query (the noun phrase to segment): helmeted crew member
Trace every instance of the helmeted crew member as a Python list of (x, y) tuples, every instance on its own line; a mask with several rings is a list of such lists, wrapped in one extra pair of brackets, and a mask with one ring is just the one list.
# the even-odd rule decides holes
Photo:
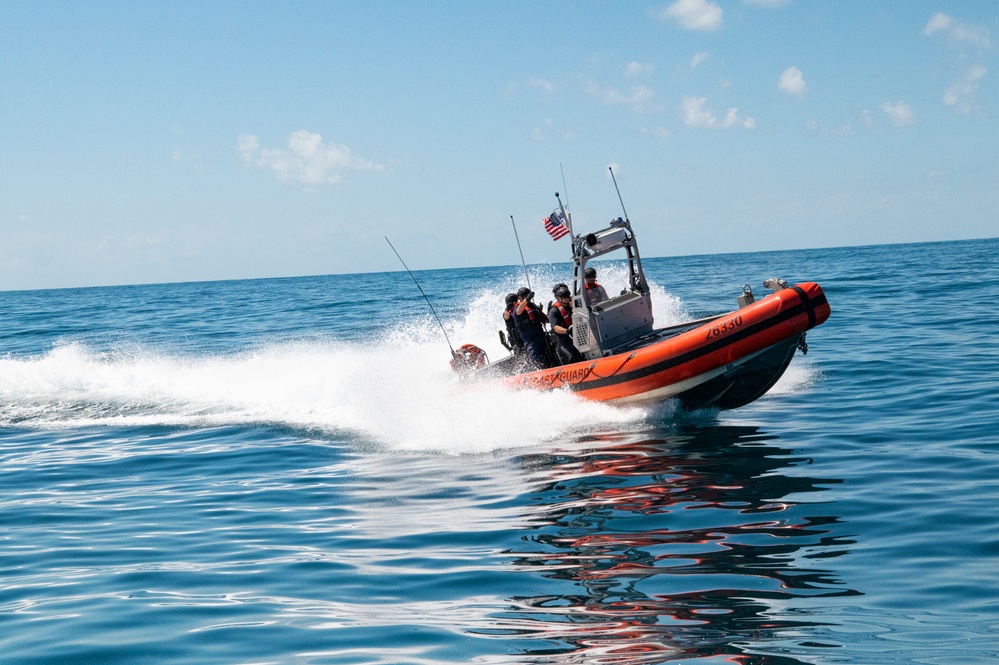
[(506, 331), (506, 337), (508, 341), (510, 349), (514, 355), (521, 355), (525, 350), (514, 320), (514, 311), (519, 299), (516, 293), (507, 293), (505, 300), (505, 309), (503, 315)]
[(564, 285), (558, 285), (555, 292), (556, 300), (550, 307), (548, 313), (548, 318), (551, 330), (555, 333), (559, 343), (556, 348), (556, 354), (563, 365), (578, 362), (583, 360), (582, 356), (572, 343), (572, 316), (571, 295), (569, 289)]
[(542, 368), (547, 364), (546, 341), (543, 325), (548, 322), (539, 307), (531, 301), (535, 294), (526, 287), (522, 287), (517, 294), (519, 298), (513, 314), (515, 324), (528, 357), (537, 368)]
[(587, 302), (591, 306), (608, 299), (607, 291), (596, 281), (596, 270), (591, 267), (587, 267), (584, 272), (584, 286), (587, 298)]

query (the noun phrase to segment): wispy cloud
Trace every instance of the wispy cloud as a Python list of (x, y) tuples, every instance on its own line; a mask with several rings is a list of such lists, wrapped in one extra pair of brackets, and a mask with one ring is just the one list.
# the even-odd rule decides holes
[(979, 83), (987, 73), (986, 66), (974, 60), (980, 60), (984, 53), (992, 49), (990, 33), (986, 28), (963, 22), (943, 13), (936, 13), (929, 20), (923, 30), (923, 35), (930, 36), (941, 34), (946, 37), (948, 46), (957, 53), (961, 69), (956, 77), (944, 91), (942, 96), (943, 102), (955, 112), (962, 115), (970, 115), (980, 111), (978, 97)]
[(687, 30), (704, 31), (714, 31), (721, 27), (723, 16), (723, 12), (720, 6), (709, 0), (677, 0), (658, 13), (658, 18), (663, 21), (672, 20)]
[(548, 94), (551, 94), (555, 92), (555, 85), (551, 82), (542, 78), (532, 77), (527, 80), (527, 84), (531, 87), (539, 89)]
[(953, 81), (951, 85), (946, 88), (943, 94), (943, 100), (945, 104), (961, 115), (969, 115), (976, 112), (979, 85), (979, 81), (985, 77), (987, 70), (983, 65), (973, 65), (966, 68), (957, 79)]
[(958, 20), (944, 13), (936, 13), (929, 19), (922, 33), (927, 36), (939, 33), (945, 34), (951, 45), (960, 48), (970, 46), (983, 51), (991, 49), (991, 40), (989, 32), (986, 28), (975, 26)]
[(692, 58), (689, 66), (691, 70), (695, 69), (701, 64), (709, 59), (709, 54), (706, 52), (697, 52)]
[(541, 126), (537, 126), (532, 130), (531, 137), (534, 141), (544, 141), (547, 137), (547, 133), (554, 127), (554, 119), (548, 116), (544, 121), (544, 130)]
[(672, 131), (666, 128), (657, 126), (658, 127), (644, 128), (641, 131), (642, 135), (664, 140), (672, 137)]
[(253, 135), (239, 135), (236, 148), (248, 164), (270, 170), (283, 182), (298, 182), (309, 185), (332, 184), (341, 181), (341, 172), (345, 170), (384, 170), (383, 166), (356, 156), (348, 146), (334, 143), (324, 143), (320, 134), (301, 129), (290, 135), (286, 149), (261, 148), (257, 137)]
[(654, 70), (654, 65), (647, 63), (640, 63), (636, 61), (628, 63), (625, 68), (625, 75), (631, 77), (639, 76), (645, 74), (651, 74)]
[(796, 67), (792, 66), (782, 72), (779, 78), (778, 84), (778, 88), (795, 96), (800, 97), (804, 96), (807, 89), (801, 70)]
[(684, 123), (688, 126), (698, 128), (718, 128), (741, 127), (751, 130), (755, 128), (755, 120), (751, 117), (741, 115), (736, 107), (727, 110), (721, 120), (707, 104), (707, 99), (703, 97), (685, 96), (681, 103), (681, 115)]
[(606, 104), (627, 106), (637, 113), (650, 112), (656, 112), (660, 110), (660, 106), (656, 102), (656, 93), (652, 88), (642, 85), (632, 86), (626, 94), (615, 88), (603, 87), (589, 81), (585, 86), (586, 93)]
[(907, 126), (915, 123), (915, 114), (909, 105), (903, 99), (893, 103), (886, 102), (882, 104), (881, 108), (889, 117), (895, 126)]

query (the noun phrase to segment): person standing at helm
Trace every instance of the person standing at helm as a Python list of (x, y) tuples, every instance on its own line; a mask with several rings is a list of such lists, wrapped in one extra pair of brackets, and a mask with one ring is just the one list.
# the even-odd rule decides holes
[(591, 306), (608, 299), (607, 291), (596, 281), (597, 274), (595, 269), (591, 267), (587, 267), (584, 272), (584, 286), (588, 304)]
[(549, 307), (548, 318), (551, 330), (555, 333), (559, 344), (556, 348), (556, 354), (563, 365), (583, 361), (582, 356), (572, 343), (572, 316), (571, 295), (569, 289), (564, 285), (558, 285), (554, 294), (557, 300)]
[(543, 368), (547, 364), (546, 341), (543, 325), (548, 321), (538, 306), (531, 301), (535, 294), (526, 287), (522, 287), (517, 294), (519, 299), (514, 310), (513, 318), (525, 350), (530, 361), (538, 368)]

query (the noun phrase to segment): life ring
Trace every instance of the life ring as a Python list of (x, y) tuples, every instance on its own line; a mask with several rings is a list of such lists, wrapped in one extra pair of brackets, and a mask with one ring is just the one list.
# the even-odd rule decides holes
[(480, 348), (472, 344), (464, 344), (455, 351), (451, 363), (452, 369), (456, 372), (461, 372), (482, 367), (489, 363), (486, 352)]

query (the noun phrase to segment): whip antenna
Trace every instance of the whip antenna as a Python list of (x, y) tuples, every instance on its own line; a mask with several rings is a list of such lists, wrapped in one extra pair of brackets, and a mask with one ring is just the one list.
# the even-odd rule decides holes
[(563, 191), (565, 194), (565, 206), (569, 206), (567, 187), (565, 181), (564, 170), (560, 162), (560, 170), (563, 183)]
[(437, 314), (431, 302), (424, 292), (419, 283), (402, 258), (387, 237), (385, 236), (386, 241), (392, 249), (414, 282), (426, 301), (437, 322), (440, 327), (451, 352), (452, 358), (456, 358), (456, 354), (447, 335), (446, 331)]
[(527, 286), (530, 291), (531, 288), (530, 281), (519, 238), (513, 216), (511, 215), (510, 217), (513, 228), (518, 246), (518, 250), (519, 250), (523, 268), (525, 273), (525, 277), (527, 281)]
[(614, 174), (613, 167), (608, 167), (619, 199), (620, 205), (621, 203), (623, 213), (626, 220), (628, 219), (628, 215), (625, 208)]

